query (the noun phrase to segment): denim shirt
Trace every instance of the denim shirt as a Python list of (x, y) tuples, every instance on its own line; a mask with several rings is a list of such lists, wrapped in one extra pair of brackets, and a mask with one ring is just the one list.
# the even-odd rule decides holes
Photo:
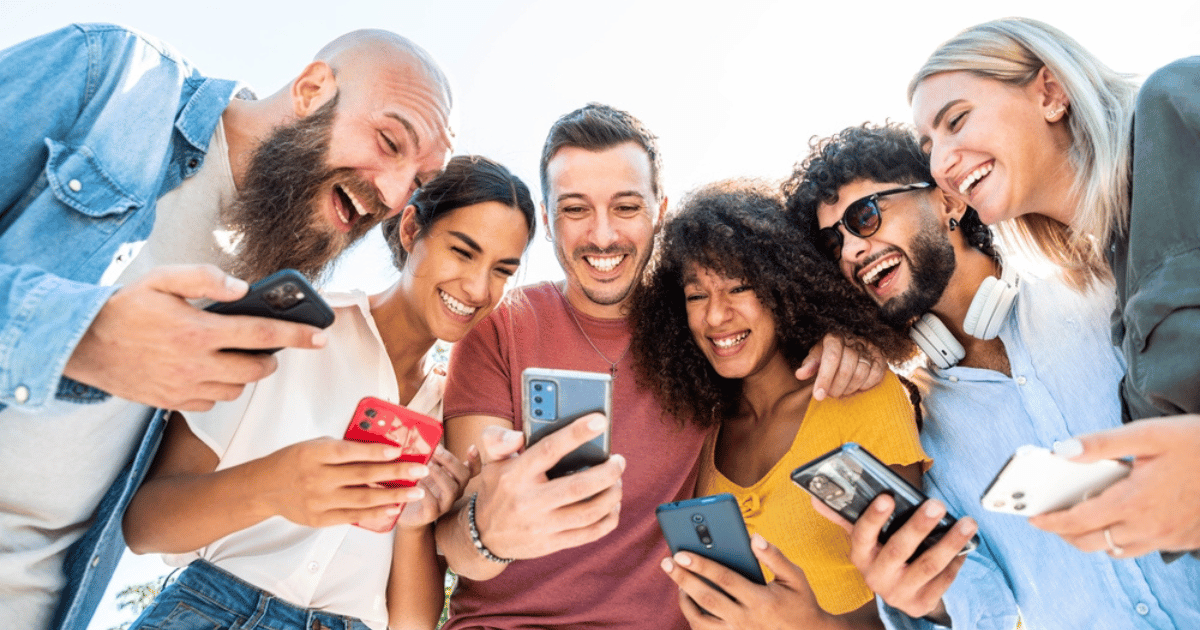
[[(1189, 557), (1167, 565), (1156, 553), (1134, 559), (1115, 560), (1103, 552), (1083, 553), (1056, 536), (1031, 527), (1024, 517), (984, 510), (979, 498), (1016, 448), (1027, 443), (1052, 449), (1055, 442), (1081, 434), (1121, 426), (1121, 412), (1117, 389), (1126, 368), (1119, 350), (1110, 344), (1109, 316), (1114, 302), (1110, 287), (1102, 285), (1081, 296), (1056, 280), (1022, 277), (1018, 298), (999, 333), (1009, 359), (1011, 375), (964, 366), (919, 371), (913, 376), (922, 392), (925, 418), (920, 441), (935, 463), (925, 476), (926, 493), (943, 501), (952, 514), (976, 519), (983, 545), (969, 555), (943, 599), (956, 629), (1012, 630), (1020, 616), (1026, 628), (1101, 630), (1180, 630), (1200, 628), (1200, 563)], [(927, 620), (910, 618), (881, 602), (881, 615), (888, 629), (940, 628)]]
[[(234, 82), (205, 78), (169, 46), (112, 24), (73, 25), (0, 51), (0, 169), (0, 295), (0, 423), (26, 422), (56, 415), (64, 407), (102, 400), (108, 395), (62, 377), (63, 368), (86, 329), (116, 288), (98, 285), (108, 266), (133, 255), (152, 230), (157, 199), (200, 169), (213, 131), (238, 87)], [(113, 483), (87, 533), (67, 551), (64, 568), (68, 576), (53, 627), (85, 629), (124, 546), (120, 520), (124, 509), (152, 459), (164, 425), (160, 411), (141, 440), (137, 455)], [(81, 470), (80, 479), (104, 488), (114, 479), (91, 479)], [(21, 444), (0, 444), (0, 451), (22, 448)]]

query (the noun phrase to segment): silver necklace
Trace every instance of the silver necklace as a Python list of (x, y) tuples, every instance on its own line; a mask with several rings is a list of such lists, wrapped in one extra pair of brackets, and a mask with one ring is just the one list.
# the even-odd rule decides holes
[(624, 358), (628, 353), (632, 345), (632, 339), (625, 349), (619, 357), (616, 362), (610, 361), (599, 349), (584, 329), (574, 313), (574, 309), (565, 295), (555, 282), (552, 284), (563, 301), (567, 311), (577, 328), (598, 356), (603, 360), (610, 365), (610, 375), (615, 381), (617, 374), (617, 366)]

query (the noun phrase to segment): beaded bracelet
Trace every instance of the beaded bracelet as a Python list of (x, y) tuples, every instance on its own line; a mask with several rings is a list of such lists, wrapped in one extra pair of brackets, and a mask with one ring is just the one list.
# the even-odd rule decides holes
[(476, 500), (478, 496), (476, 492), (471, 498), (468, 505), (467, 515), (469, 531), (473, 544), (483, 557), (489, 561), (504, 564), (512, 563), (514, 559), (500, 557), (494, 554), (482, 543), (479, 531), (476, 522), (475, 513)]

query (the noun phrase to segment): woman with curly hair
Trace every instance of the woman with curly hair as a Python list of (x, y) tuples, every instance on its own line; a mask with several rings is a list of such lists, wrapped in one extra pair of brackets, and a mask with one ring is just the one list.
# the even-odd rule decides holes
[[(729, 594), (710, 587), (668, 559), (663, 567), (702, 608), (737, 628), (751, 623), (812, 628), (880, 627), (871, 592), (848, 558), (849, 542), (842, 530), (816, 513), (806, 493), (792, 483), (788, 474), (796, 467), (848, 441), (858, 442), (915, 484), (928, 460), (920, 447), (912, 402), (898, 377), (890, 372), (879, 386), (849, 398), (814, 400), (812, 380), (798, 381), (793, 374), (812, 346), (830, 332), (848, 339), (867, 339), (895, 363), (913, 356), (910, 342), (877, 319), (877, 309), (839, 277), (785, 220), (778, 190), (757, 181), (732, 180), (709, 185), (691, 194), (664, 227), (653, 268), (632, 303), (633, 350), (642, 383), (656, 393), (666, 411), (682, 421), (714, 428), (702, 454), (697, 494), (728, 492), (738, 497), (750, 533), (773, 582), (763, 587), (741, 580)], [(681, 595), (680, 604), (693, 627), (707, 623), (695, 601)], [(678, 553), (674, 561), (698, 572), (704, 560)], [(776, 543), (788, 563), (766, 544), (764, 538)]]

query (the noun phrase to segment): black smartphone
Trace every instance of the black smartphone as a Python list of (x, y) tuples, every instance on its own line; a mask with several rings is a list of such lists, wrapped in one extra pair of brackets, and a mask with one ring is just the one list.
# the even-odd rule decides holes
[(610, 374), (557, 369), (527, 368), (522, 373), (522, 426), (527, 448), (586, 414), (600, 412), (609, 418), (609, 424), (603, 433), (569, 453), (547, 472), (547, 477), (556, 478), (606, 462), (610, 453), (610, 443), (612, 400), (612, 383)]
[[(852, 523), (856, 522), (874, 499), (881, 494), (892, 495), (896, 507), (879, 534), (879, 543), (885, 543), (895, 531), (902, 527), (928, 497), (859, 445), (851, 441), (795, 469), (790, 476), (794, 482)], [(928, 536), (919, 544), (910, 561), (935, 544), (957, 522), (956, 518), (947, 513)], [(979, 539), (976, 533), (960, 553), (967, 553), (978, 548)]]
[(765, 584), (765, 579), (760, 566), (750, 546), (750, 540), (740, 508), (735, 498), (729, 492), (664, 504), (657, 507), (656, 516), (671, 553), (686, 551), (711, 559), (735, 571), (754, 583)]
[[(332, 309), (304, 277), (295, 269), (283, 269), (251, 285), (246, 295), (236, 301), (212, 303), (203, 310), (219, 314), (265, 317), (327, 328), (334, 322), (335, 315)], [(267, 349), (229, 349), (225, 350), (265, 354), (276, 352), (282, 348)]]

